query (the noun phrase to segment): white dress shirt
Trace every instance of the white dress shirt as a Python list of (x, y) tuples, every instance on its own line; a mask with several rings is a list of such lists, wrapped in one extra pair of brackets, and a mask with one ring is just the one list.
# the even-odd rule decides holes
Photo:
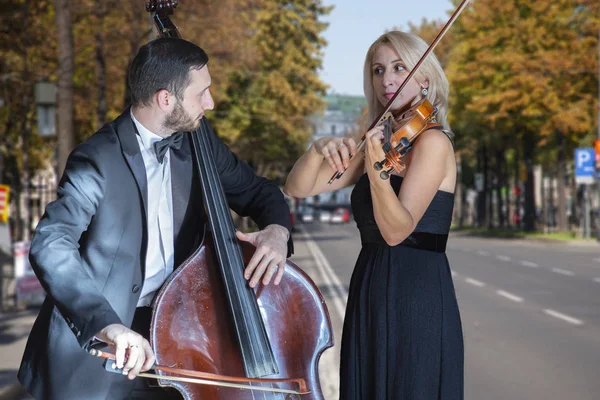
[(137, 307), (149, 306), (156, 292), (170, 275), (173, 271), (174, 263), (173, 209), (171, 182), (170, 157), (170, 149), (166, 153), (161, 165), (158, 161), (152, 144), (164, 139), (145, 128), (134, 116), (131, 111), (131, 117), (138, 131), (137, 139), (146, 169), (148, 202), (147, 219), (148, 236), (145, 271), (145, 277)]

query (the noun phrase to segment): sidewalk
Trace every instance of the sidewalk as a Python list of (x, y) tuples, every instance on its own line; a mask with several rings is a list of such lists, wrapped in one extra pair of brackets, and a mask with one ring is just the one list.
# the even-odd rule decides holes
[(0, 313), (0, 353), (2, 356), (0, 359), (0, 400), (14, 400), (31, 399), (19, 383), (16, 376), (30, 330), (37, 315), (38, 309), (29, 309), (21, 311), (11, 311)]
[[(0, 400), (21, 400), (32, 399), (17, 381), (16, 375), (30, 330), (37, 314), (38, 309), (29, 309), (27, 310), (0, 313), (0, 352), (2, 356), (0, 360)], [(341, 331), (341, 322), (335, 315), (331, 296), (323, 293), (329, 308), (334, 330), (334, 347), (325, 351), (321, 358), (319, 369), (323, 394), (325, 399), (329, 400), (338, 398), (339, 343)], [(295, 253), (291, 260), (305, 271), (318, 286), (323, 287), (327, 284), (321, 279), (322, 275), (314, 258), (301, 234), (294, 233), (294, 241)]]

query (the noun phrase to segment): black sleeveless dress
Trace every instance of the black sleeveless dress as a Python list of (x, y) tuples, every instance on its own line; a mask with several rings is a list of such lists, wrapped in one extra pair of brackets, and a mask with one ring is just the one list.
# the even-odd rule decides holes
[[(414, 231), (403, 243), (392, 247), (385, 242), (375, 222), (368, 175), (364, 174), (356, 184), (351, 197), (353, 213), (361, 235), (362, 247), (351, 280), (342, 337), (340, 400), (378, 400), (391, 399), (414, 400), (463, 400), (463, 373), (464, 357), (462, 327), (449, 265), (445, 252), (455, 196), (450, 192), (438, 191)], [(397, 194), (402, 183), (402, 177), (393, 175), (390, 182)]]

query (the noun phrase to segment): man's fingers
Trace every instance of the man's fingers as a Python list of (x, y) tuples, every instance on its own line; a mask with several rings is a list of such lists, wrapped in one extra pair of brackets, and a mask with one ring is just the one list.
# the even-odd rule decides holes
[(124, 364), (125, 354), (127, 347), (126, 342), (120, 341), (119, 342), (115, 342), (116, 349), (115, 353), (117, 366), (119, 368), (123, 368)]
[(278, 271), (278, 264), (275, 259), (272, 259), (268, 266), (264, 275), (263, 276), (262, 282), (264, 285), (268, 285), (270, 283), (271, 279), (275, 273), (276, 272)]
[(156, 360), (156, 358), (152, 349), (148, 341), (144, 340), (143, 344), (143, 348), (145, 355), (146, 358), (144, 364), (141, 369), (141, 371), (145, 371), (149, 370), (153, 367)]
[(247, 266), (244, 272), (244, 275), (245, 279), (250, 279), (251, 276), (256, 267), (262, 259), (264, 254), (264, 250), (260, 248), (258, 248), (255, 252)]
[(271, 260), (267, 257), (263, 257), (260, 263), (254, 272), (252, 278), (250, 282), (250, 287), (254, 288), (258, 283), (260, 279), (263, 275), (265, 271)]
[(130, 370), (136, 365), (137, 359), (140, 353), (140, 349), (138, 345), (130, 345), (128, 348), (127, 355), (127, 359), (125, 364), (123, 367), (123, 372), (128, 374)]
[(274, 282), (275, 285), (279, 285), (283, 277), (285, 270), (285, 260), (278, 264), (278, 268), (277, 273), (275, 277)]
[(240, 231), (236, 231), (236, 234), (237, 238), (243, 241), (248, 242), (255, 246), (256, 246), (256, 235), (252, 233), (244, 233)]
[(133, 379), (139, 374), (141, 369), (145, 362), (146, 356), (145, 358), (145, 353), (142, 348), (136, 348), (136, 352), (137, 356), (133, 368), (129, 371), (128, 376), (129, 379)]

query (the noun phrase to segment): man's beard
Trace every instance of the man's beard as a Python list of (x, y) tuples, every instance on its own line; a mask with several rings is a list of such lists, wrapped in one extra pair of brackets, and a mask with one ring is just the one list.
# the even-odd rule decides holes
[(192, 118), (186, 113), (183, 107), (178, 101), (174, 109), (165, 119), (163, 123), (163, 128), (168, 131), (179, 132), (190, 132), (196, 130), (200, 124), (200, 120)]

